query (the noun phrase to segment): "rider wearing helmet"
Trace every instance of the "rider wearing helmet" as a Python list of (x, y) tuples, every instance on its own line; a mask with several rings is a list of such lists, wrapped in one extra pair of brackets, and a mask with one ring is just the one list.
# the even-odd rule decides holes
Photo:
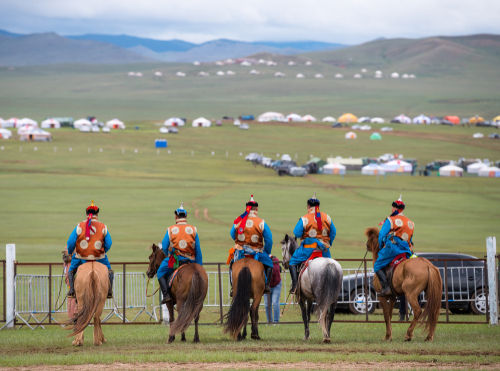
[(295, 294), (298, 278), (300, 264), (310, 258), (314, 251), (321, 251), (323, 257), (331, 258), (330, 249), (336, 235), (336, 229), (332, 220), (328, 214), (319, 211), (320, 201), (316, 197), (316, 193), (311, 198), (307, 200), (307, 213), (298, 220), (293, 232), (296, 238), (300, 238), (301, 242), (300, 247), (296, 249), (291, 258), (289, 264), (289, 268), (292, 281), (292, 286), (289, 293)]
[(163, 297), (162, 305), (172, 300), (170, 289), (168, 282), (171, 275), (179, 265), (187, 263), (194, 263), (203, 264), (197, 228), (187, 223), (187, 212), (181, 203), (180, 207), (174, 211), (175, 219), (175, 224), (168, 228), (162, 242), (162, 248), (166, 256), (162, 262), (157, 272), (157, 276)]
[(412, 256), (413, 243), (412, 238), (414, 231), (414, 223), (407, 217), (403, 213), (405, 205), (401, 197), (392, 203), (392, 208), (391, 215), (385, 221), (380, 231), (378, 240), (379, 244), (379, 250), (377, 259), (374, 264), (374, 270), (382, 286), (381, 295), (387, 296), (391, 294), (391, 289), (384, 268), (397, 256), (401, 254), (406, 253), (408, 257)]

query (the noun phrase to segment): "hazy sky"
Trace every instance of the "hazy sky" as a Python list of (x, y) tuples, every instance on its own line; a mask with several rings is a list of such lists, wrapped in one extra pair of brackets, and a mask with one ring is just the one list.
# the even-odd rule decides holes
[(63, 35), (90, 33), (124, 34), (161, 39), (177, 38), (193, 42), (202, 42), (219, 38), (225, 38), (250, 41), (265, 40), (289, 41), (294, 40), (313, 40), (351, 44), (367, 41), (380, 37), (420, 37), (436, 35), (460, 35), (476, 33), (500, 33), (500, 0), (300, 0), (114, 0), (0, 0), (0, 28), (13, 32), (28, 33), (53, 31)]

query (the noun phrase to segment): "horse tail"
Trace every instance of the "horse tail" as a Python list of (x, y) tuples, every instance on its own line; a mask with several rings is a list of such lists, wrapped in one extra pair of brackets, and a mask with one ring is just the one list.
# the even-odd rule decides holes
[(74, 317), (69, 320), (67, 324), (71, 326), (68, 328), (74, 330), (69, 336), (74, 336), (85, 329), (91, 321), (96, 311), (101, 300), (98, 290), (98, 277), (96, 272), (92, 269), (89, 274), (88, 279), (83, 288), (82, 286), (83, 294), (81, 298), (82, 309), (76, 313)]
[(199, 272), (195, 270), (192, 276), (190, 288), (188, 292), (187, 297), (182, 306), (178, 311), (178, 317), (170, 326), (170, 336), (174, 335), (180, 332), (184, 332), (188, 327), (193, 319), (199, 314), (203, 306), (204, 298), (205, 300), (207, 286), (204, 282)]
[(247, 324), (250, 307), (250, 301), (252, 286), (252, 277), (250, 269), (247, 267), (243, 267), (238, 275), (237, 282), (237, 289), (226, 317), (227, 320), (224, 329), (224, 333), (229, 333), (235, 339), (244, 325)]
[(318, 273), (315, 277), (316, 282), (315, 287), (318, 287), (314, 291), (315, 300), (317, 305), (315, 310), (319, 312), (319, 322), (323, 330), (326, 331), (328, 319), (328, 310), (331, 304), (336, 304), (339, 294), (342, 282), (342, 273), (338, 273), (337, 264), (329, 262), (326, 266), (322, 273)]
[(425, 290), (426, 296), (427, 301), (425, 306), (424, 311), (420, 319), (421, 323), (425, 325), (425, 329), (428, 331), (433, 331), (436, 325), (438, 319), (441, 306), (442, 294), (442, 280), (438, 269), (434, 267), (430, 262), (428, 265), (428, 278), (427, 289)]

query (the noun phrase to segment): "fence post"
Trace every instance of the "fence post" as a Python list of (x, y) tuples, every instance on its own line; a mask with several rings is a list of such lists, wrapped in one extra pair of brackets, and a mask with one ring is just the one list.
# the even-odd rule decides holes
[(496, 237), (487, 237), (486, 241), (487, 247), (487, 258), (488, 280), (488, 301), (490, 313), (489, 317), (489, 321), (490, 325), (498, 325), (498, 299), (497, 295), (498, 291), (497, 288), (496, 245)]
[(6, 322), (5, 326), (8, 328), (14, 328), (15, 312), (15, 275), (14, 270), (16, 253), (15, 252), (15, 244), (7, 244), (6, 247), (6, 312)]

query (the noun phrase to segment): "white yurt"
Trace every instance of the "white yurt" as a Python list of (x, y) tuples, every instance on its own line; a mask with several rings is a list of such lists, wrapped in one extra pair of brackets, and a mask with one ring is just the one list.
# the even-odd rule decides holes
[(74, 128), (77, 129), (81, 130), (83, 128), (87, 128), (90, 130), (91, 126), (92, 128), (92, 124), (89, 120), (82, 118), (83, 119), (76, 120), (73, 124)]
[(336, 73), (334, 76), (335, 79), (342, 79), (344, 77), (343, 74), (339, 73)]
[(309, 122), (315, 122), (318, 120), (315, 117), (309, 114), (306, 115), (302, 117), (302, 121)]
[(279, 71), (274, 73), (274, 77), (284, 77), (286, 76), (285, 73)]
[(463, 176), (463, 169), (451, 163), (447, 165), (439, 168), (438, 173), (441, 176), (455, 177), (459, 177)]
[(186, 75), (187, 74), (181, 71), (177, 71), (179, 72), (176, 72), (176, 76), (179, 77), (185, 77)]
[(52, 134), (48, 132), (36, 127), (37, 128), (32, 128), (19, 134), (20, 140), (25, 141), (51, 141), (52, 139)]
[(412, 121), (415, 124), (430, 124), (431, 122), (431, 121), (430, 117), (426, 116), (422, 114), (421, 115), (414, 117)]
[(61, 126), (59, 121), (52, 118), (49, 118), (41, 122), (41, 128), (43, 129), (47, 129), (52, 128), (59, 129)]
[(218, 76), (224, 76), (225, 74), (225, 72), (223, 71), (217, 71), (216, 74)]
[(27, 118), (24, 118), (18, 121), (16, 126), (18, 129), (18, 134), (22, 134), (23, 132), (28, 131), (33, 129), (38, 128), (38, 123), (35, 121), (31, 119)]
[(479, 170), (478, 175), (478, 176), (485, 177), (500, 177), (500, 168), (494, 166), (492, 167), (484, 167)]
[(336, 122), (336, 119), (334, 117), (330, 116), (327, 116), (323, 118), (322, 121), (323, 122)]
[(10, 139), (12, 135), (12, 132), (9, 130), (4, 128), (0, 128), (0, 139)]
[(260, 115), (259, 115), (257, 120), (260, 122), (279, 121), (283, 122), (287, 120), (286, 119), (285, 117), (282, 113), (274, 112), (266, 112)]
[(111, 129), (125, 129), (125, 124), (120, 120), (116, 118), (113, 119), (106, 122), (106, 127), (110, 128)]
[(367, 131), (371, 130), (371, 126), (369, 125), (361, 125), (359, 129), (363, 131)]
[(324, 78), (324, 75), (320, 73), (318, 73), (313, 76), (317, 79), (321, 79)]
[(211, 121), (203, 117), (200, 117), (192, 121), (192, 127), (210, 127), (211, 125)]
[(344, 175), (346, 171), (346, 166), (343, 165), (339, 163), (329, 163), (325, 165), (324, 165), (322, 169), (323, 169), (323, 174), (340, 175)]
[(301, 73), (298, 73), (296, 76), (296, 78), (302, 79), (305, 78), (305, 75)]
[(370, 123), (381, 124), (385, 123), (385, 120), (383, 118), (379, 117), (373, 117), (375, 118), (371, 118)]
[(375, 163), (371, 163), (361, 168), (361, 174), (366, 175), (384, 175), (385, 173), (385, 169), (381, 166), (380, 165)]
[(288, 154), (283, 154), (281, 157), (281, 161), (292, 161), (292, 159), (290, 155)]
[(411, 118), (403, 114), (396, 116), (393, 120), (403, 124), (411, 124), (412, 122)]
[(473, 138), (476, 139), (484, 138), (484, 134), (479, 132), (473, 134)]
[(382, 127), (380, 130), (380, 131), (385, 132), (393, 131), (393, 128), (391, 127)]
[(352, 132), (348, 132), (345, 134), (345, 138), (348, 139), (355, 139), (357, 138), (357, 134), (351, 131)]
[(172, 117), (166, 120), (165, 121), (163, 125), (169, 127), (177, 127), (184, 126), (185, 124), (184, 120), (180, 118), (176, 117)]
[(4, 127), (4, 124), (7, 122), (2, 118), (0, 118), (0, 128)]
[(19, 119), (15, 117), (13, 117), (6, 120), (5, 120), (2, 126), (2, 127), (7, 128), (16, 128), (19, 121)]
[(412, 164), (402, 160), (395, 160), (397, 159), (390, 161), (383, 164), (382, 165), (386, 173), (387, 172), (402, 173), (411, 172), (412, 170)]
[(400, 78), (399, 77), (399, 73), (395, 72), (394, 72), (390, 74), (390, 77), (394, 79)]
[(290, 114), (286, 116), (286, 121), (291, 122), (298, 122), (302, 121), (302, 116), (298, 114), (294, 113), (290, 113)]
[(489, 165), (485, 163), (481, 162), (474, 162), (476, 163), (469, 164), (466, 169), (467, 169), (467, 173), (474, 174), (478, 174), (478, 173), (482, 168), (489, 167)]
[(168, 128), (163, 126), (164, 127), (160, 127), (159, 132), (160, 130), (160, 133), (164, 134), (168, 133)]

